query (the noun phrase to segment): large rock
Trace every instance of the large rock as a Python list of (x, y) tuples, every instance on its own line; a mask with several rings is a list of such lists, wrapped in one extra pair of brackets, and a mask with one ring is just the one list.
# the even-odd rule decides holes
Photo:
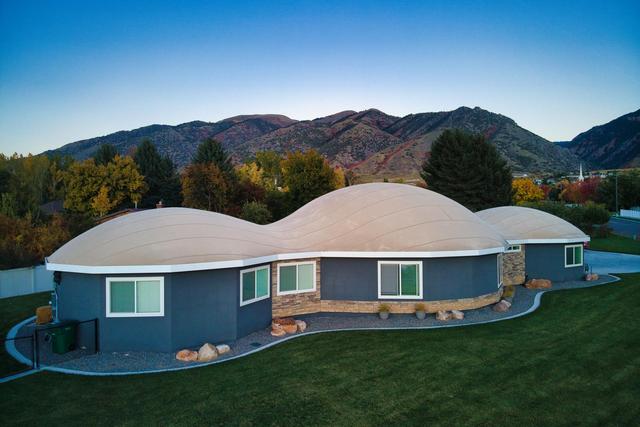
[(456, 310), (452, 310), (451, 313), (451, 317), (456, 320), (460, 320), (464, 319), (464, 314), (462, 311)]
[(531, 289), (547, 289), (552, 287), (552, 284), (550, 280), (544, 279), (532, 279), (525, 283), (525, 287)]
[(442, 311), (437, 311), (436, 315), (436, 319), (440, 321), (446, 321), (450, 320), (452, 314), (447, 311), (441, 310)]
[(599, 279), (599, 275), (595, 273), (590, 273), (586, 275), (585, 278), (586, 281), (594, 281)]
[(215, 360), (218, 356), (218, 352), (215, 345), (209, 343), (205, 343), (198, 351), (198, 361), (205, 362)]
[(181, 361), (188, 362), (197, 361), (198, 359), (198, 352), (186, 349), (182, 350), (181, 350), (176, 353), (176, 359)]
[(285, 330), (281, 328), (279, 329), (272, 329), (271, 334), (272, 336), (276, 337), (280, 337), (286, 335), (286, 332), (284, 331)]
[(509, 310), (512, 304), (508, 301), (503, 299), (497, 303), (492, 307), (493, 311), (498, 312), (505, 312)]
[(230, 346), (229, 346), (225, 344), (220, 344), (222, 345), (216, 345), (216, 348), (218, 355), (222, 355), (231, 351)]
[(296, 323), (297, 329), (299, 332), (303, 332), (306, 330), (307, 326), (306, 322), (301, 320), (296, 320), (295, 323)]
[(298, 327), (296, 323), (292, 324), (288, 324), (282, 325), (283, 330), (287, 333), (289, 334), (293, 334), (297, 332), (298, 331)]

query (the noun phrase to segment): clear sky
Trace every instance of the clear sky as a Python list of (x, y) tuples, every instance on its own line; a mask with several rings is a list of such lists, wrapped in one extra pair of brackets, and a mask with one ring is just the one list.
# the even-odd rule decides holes
[(398, 1), (200, 2), (183, 0), (179, 2), (16, 1), (0, 0), (0, 152), (40, 152), (69, 142), (156, 123), (175, 124), (195, 120), (215, 121), (238, 114), (281, 113), (296, 119), (309, 119), (347, 109), (359, 110), (374, 107), (394, 115), (477, 106), (509, 116), (524, 127), (550, 140), (566, 140), (593, 126), (640, 108), (640, 1)]

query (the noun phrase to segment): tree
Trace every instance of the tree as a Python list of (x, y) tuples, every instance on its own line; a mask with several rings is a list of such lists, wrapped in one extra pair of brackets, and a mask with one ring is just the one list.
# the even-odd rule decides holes
[(263, 178), (265, 181), (265, 187), (270, 190), (275, 189), (281, 184), (282, 178), (282, 172), (281, 163), (283, 159), (281, 155), (274, 151), (263, 151), (256, 153), (256, 165), (262, 170)]
[(243, 205), (241, 217), (245, 220), (258, 224), (268, 224), (271, 220), (271, 213), (268, 208), (264, 203), (253, 201), (255, 202), (247, 202)]
[(336, 174), (324, 157), (314, 150), (310, 150), (304, 153), (300, 152), (288, 153), (285, 160), (281, 162), (283, 182), (288, 192), (288, 196), (290, 203), (290, 211), (297, 209), (310, 201), (335, 189), (336, 189)]
[(118, 153), (114, 146), (110, 144), (106, 143), (101, 145), (100, 145), (94, 157), (95, 163), (98, 165), (106, 165), (113, 160)]
[(518, 178), (513, 180), (512, 184), (513, 192), (513, 202), (517, 204), (524, 202), (543, 200), (545, 196), (544, 191), (534, 183), (532, 179), (526, 178)]
[(169, 206), (179, 206), (181, 203), (181, 187), (180, 178), (177, 172), (174, 164), (168, 156), (162, 157), (158, 152), (154, 144), (146, 138), (137, 148), (134, 155), (134, 160), (140, 172), (144, 177), (148, 190), (142, 198), (140, 205), (144, 208), (153, 208), (158, 202), (162, 200), (164, 205)]
[(616, 179), (617, 183), (618, 209), (628, 209), (636, 206), (640, 206), (640, 170), (636, 169), (618, 173), (617, 180), (615, 175), (610, 175), (600, 182), (597, 190), (596, 197), (598, 201), (605, 204), (610, 211), (615, 211), (616, 207)]
[(228, 205), (229, 187), (227, 180), (223, 173), (217, 165), (213, 163), (197, 163), (188, 166), (185, 170), (182, 179), (183, 206), (219, 212), (224, 212)]
[(203, 164), (212, 163), (216, 165), (227, 177), (231, 178), (234, 172), (230, 157), (225, 152), (221, 144), (216, 139), (208, 138), (199, 145), (196, 154), (193, 159), (192, 164)]
[(99, 191), (97, 195), (92, 199), (91, 206), (94, 212), (96, 212), (99, 216), (103, 216), (107, 214), (114, 206), (113, 202), (109, 198), (109, 190), (106, 186), (102, 186)]
[(469, 134), (459, 130), (445, 130), (432, 146), (430, 156), (424, 164), (421, 175), (429, 189), (442, 194), (462, 204), (473, 211), (510, 204), (512, 197), (512, 179), (511, 170), (500, 156), (494, 146), (484, 140), (483, 136)]

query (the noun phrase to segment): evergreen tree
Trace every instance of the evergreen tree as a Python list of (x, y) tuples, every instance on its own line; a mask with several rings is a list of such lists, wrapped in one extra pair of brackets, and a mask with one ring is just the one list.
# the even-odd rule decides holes
[(134, 156), (134, 160), (148, 187), (148, 191), (141, 200), (140, 207), (145, 208), (153, 208), (161, 200), (165, 206), (179, 206), (181, 203), (181, 187), (180, 178), (177, 172), (174, 164), (168, 156), (161, 156), (152, 142), (147, 139), (138, 146)]
[(230, 177), (233, 175), (234, 170), (229, 156), (225, 152), (220, 142), (212, 138), (208, 138), (199, 145), (196, 154), (193, 159), (192, 164), (204, 164), (213, 163), (226, 175)]
[(459, 130), (445, 130), (432, 146), (430, 156), (423, 166), (422, 177), (425, 181), (429, 189), (444, 195), (460, 203), (473, 211), (510, 204), (512, 197), (512, 176), (511, 171), (494, 146), (484, 140), (483, 136), (469, 134)]
[(101, 145), (100, 145), (94, 157), (94, 162), (95, 160), (96, 165), (105, 165), (112, 161), (117, 154), (117, 150), (110, 144), (106, 143)]
[(291, 211), (295, 210), (314, 199), (338, 188), (336, 184), (336, 173), (324, 157), (314, 150), (310, 150), (304, 153), (300, 152), (288, 153), (286, 159), (281, 162), (282, 168), (283, 182), (288, 191), (287, 193), (290, 203), (289, 207)]

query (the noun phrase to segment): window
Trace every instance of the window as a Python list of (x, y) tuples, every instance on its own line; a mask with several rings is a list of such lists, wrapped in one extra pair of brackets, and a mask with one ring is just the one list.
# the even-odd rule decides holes
[(583, 247), (582, 243), (577, 245), (569, 245), (565, 246), (565, 267), (569, 267), (582, 266), (583, 264)]
[(508, 245), (505, 252), (508, 253), (512, 253), (521, 252), (521, 245), (520, 244), (516, 245)]
[(278, 264), (278, 295), (282, 295), (309, 292), (314, 292), (316, 289), (316, 278), (315, 274), (316, 266), (315, 260), (311, 262), (292, 263), (282, 264)]
[(270, 266), (263, 266), (240, 271), (240, 306), (241, 306), (256, 302), (270, 297)]
[(498, 254), (497, 259), (497, 277), (498, 289), (503, 283), (503, 254)]
[(422, 261), (378, 261), (378, 299), (393, 299), (397, 298), (412, 299), (422, 299), (422, 278), (421, 273)]
[(161, 277), (140, 277), (138, 278), (107, 278), (106, 283), (106, 317), (143, 317), (164, 316), (164, 279)]

